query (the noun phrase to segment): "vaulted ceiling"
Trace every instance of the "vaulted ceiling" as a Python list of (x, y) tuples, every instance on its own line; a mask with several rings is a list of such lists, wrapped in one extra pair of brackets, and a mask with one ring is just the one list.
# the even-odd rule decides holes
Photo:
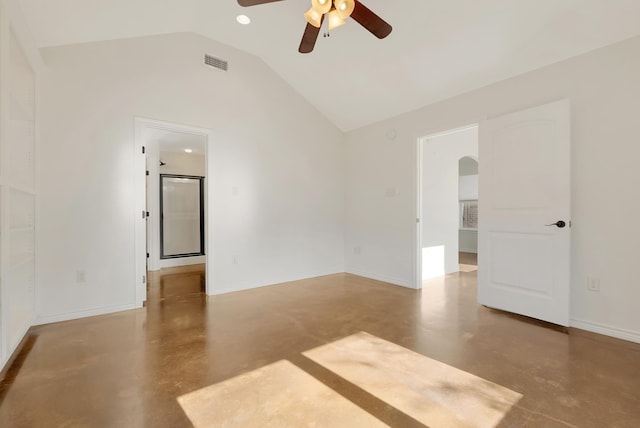
[[(285, 0), (248, 8), (239, 7), (235, 0), (15, 0), (20, 6), (39, 46), (43, 47), (178, 32), (194, 32), (258, 56), (339, 128), (347, 131), (427, 105), (640, 34), (640, 0), (361, 0), (394, 27), (391, 36), (379, 41), (352, 20), (332, 31), (329, 38), (320, 37), (313, 53), (303, 55), (296, 52), (306, 23), (302, 15), (310, 7), (310, 0)], [(253, 20), (250, 25), (240, 26), (234, 18), (243, 12)]]

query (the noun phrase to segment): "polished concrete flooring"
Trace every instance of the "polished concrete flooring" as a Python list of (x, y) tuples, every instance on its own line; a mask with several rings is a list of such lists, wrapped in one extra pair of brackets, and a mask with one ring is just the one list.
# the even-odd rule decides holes
[[(388, 371), (398, 370), (393, 356), (407, 353), (412, 362), (402, 375), (423, 383), (429, 381), (429, 367), (437, 367), (438, 376), (450, 379), (443, 396), (433, 399), (446, 406), (447, 396), (465, 391), (465, 378), (511, 397), (510, 405), (481, 410), (499, 412), (499, 427), (640, 427), (640, 349), (639, 345), (572, 330), (568, 333), (536, 322), (476, 305), (476, 272), (455, 274), (425, 283), (421, 292), (347, 274), (340, 274), (207, 298), (203, 293), (203, 271), (156, 275), (150, 283), (148, 306), (142, 309), (31, 328), (25, 346), (0, 386), (0, 427), (192, 427), (187, 411), (197, 404), (193, 394), (207, 394), (229, 382), (253, 381), (266, 371), (268, 376), (296, 376), (335, 401), (314, 400), (322, 414), (332, 413), (330, 403), (339, 402), (365, 417), (373, 416), (384, 425), (396, 427), (420, 427), (428, 424), (410, 409), (425, 409), (419, 396), (411, 404), (396, 399), (408, 386), (399, 380), (392, 395), (387, 389), (365, 383), (371, 378), (334, 364), (351, 356), (338, 357), (328, 349), (354, 339), (357, 347), (381, 343), (392, 352), (384, 360)], [(231, 414), (251, 406), (241, 401), (222, 403)], [(295, 426), (314, 426), (314, 422), (297, 413)], [(203, 412), (203, 423), (193, 418), (198, 427), (214, 423)], [(474, 423), (460, 426), (484, 426), (480, 417)], [(365, 368), (372, 374), (377, 364), (369, 363)], [(298, 398), (292, 385), (291, 399)], [(362, 344), (363, 336), (374, 344)], [(422, 368), (412, 374), (411, 365)], [(354, 427), (365, 423), (342, 424)], [(486, 394), (480, 387), (476, 394)]]
[(459, 252), (459, 263), (461, 264), (477, 266), (478, 254), (476, 253), (463, 252)]
[(478, 253), (459, 252), (459, 272), (473, 272), (478, 270)]

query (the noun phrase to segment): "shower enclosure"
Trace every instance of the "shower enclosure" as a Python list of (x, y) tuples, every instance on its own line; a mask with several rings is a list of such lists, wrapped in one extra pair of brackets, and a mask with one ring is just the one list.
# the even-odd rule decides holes
[(204, 241), (204, 177), (167, 174), (160, 174), (160, 212), (161, 216), (160, 227), (160, 249), (161, 259), (200, 256), (205, 254)]

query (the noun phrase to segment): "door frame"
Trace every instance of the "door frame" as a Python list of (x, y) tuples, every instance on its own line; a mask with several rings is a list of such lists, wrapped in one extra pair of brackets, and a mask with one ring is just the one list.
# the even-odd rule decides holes
[(413, 288), (418, 289), (422, 288), (422, 247), (423, 215), (422, 209), (423, 201), (423, 145), (427, 140), (462, 131), (472, 128), (479, 128), (481, 123), (472, 123), (466, 125), (434, 133), (419, 137), (416, 142), (416, 163), (415, 186), (416, 193), (415, 198), (416, 203), (415, 207), (416, 219), (416, 227), (414, 237), (414, 259)]
[(136, 307), (142, 307), (146, 297), (147, 273), (146, 269), (147, 237), (147, 230), (146, 209), (147, 200), (146, 183), (146, 154), (142, 152), (145, 145), (144, 129), (154, 129), (177, 132), (201, 136), (205, 137), (205, 173), (206, 179), (204, 184), (206, 197), (204, 221), (205, 225), (204, 243), (206, 255), (205, 290), (207, 295), (213, 294), (213, 277), (212, 273), (213, 261), (213, 241), (214, 188), (211, 179), (213, 171), (213, 147), (214, 137), (211, 129), (140, 117), (135, 117), (135, 152), (134, 173), (135, 225), (134, 229), (135, 239), (135, 276), (134, 280), (135, 288), (135, 301)]

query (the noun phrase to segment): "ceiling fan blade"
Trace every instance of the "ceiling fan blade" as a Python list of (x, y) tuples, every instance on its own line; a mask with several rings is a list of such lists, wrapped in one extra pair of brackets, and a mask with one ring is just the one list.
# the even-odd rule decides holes
[[(312, 52), (315, 46), (320, 30), (320, 28), (307, 23), (299, 48), (299, 53), (308, 53)], [(324, 19), (324, 14), (321, 19), (321, 24)]]
[(269, 3), (279, 1), (283, 1), (281, 0), (237, 0), (238, 4), (243, 7), (247, 7), (252, 6)]
[(351, 15), (351, 17), (359, 23), (366, 29), (379, 39), (383, 39), (390, 34), (392, 30), (392, 26), (385, 21), (361, 3), (359, 1), (355, 1), (355, 7)]

